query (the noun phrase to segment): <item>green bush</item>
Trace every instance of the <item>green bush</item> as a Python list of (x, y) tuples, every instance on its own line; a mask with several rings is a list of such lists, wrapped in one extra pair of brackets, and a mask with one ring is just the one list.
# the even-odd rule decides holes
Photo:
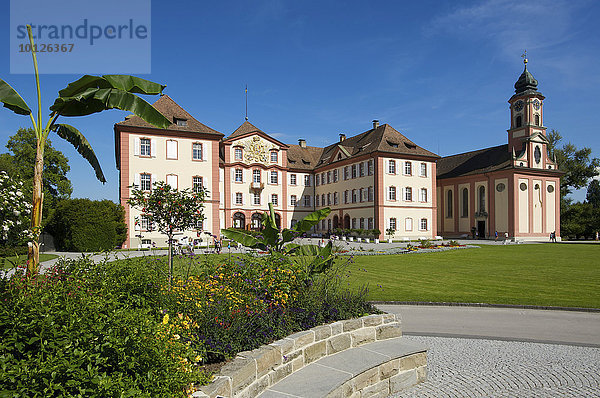
[(25, 256), (28, 254), (28, 250), (27, 246), (0, 246), (0, 258), (8, 257), (12, 257), (17, 255), (20, 256)]
[(0, 283), (0, 362), (0, 396), (40, 396), (131, 397), (185, 396), (185, 389), (193, 382), (208, 381), (192, 364), (196, 355), (185, 342), (174, 338), (171, 330), (161, 322), (161, 293), (165, 287), (160, 281), (165, 279), (149, 264), (142, 268), (137, 261), (95, 264), (85, 259), (77, 261), (63, 261), (53, 268), (50, 273), (28, 280), (19, 275)]
[(74, 251), (85, 252), (111, 250), (122, 243), (126, 239), (127, 229), (124, 219), (124, 212), (123, 207), (109, 200), (95, 201), (87, 199), (67, 199), (59, 202), (46, 229), (54, 238), (56, 249), (62, 251)]

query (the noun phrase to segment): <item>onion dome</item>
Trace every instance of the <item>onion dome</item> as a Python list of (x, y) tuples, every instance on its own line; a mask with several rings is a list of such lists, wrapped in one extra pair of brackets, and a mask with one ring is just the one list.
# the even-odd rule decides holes
[(528, 92), (537, 92), (537, 88), (538, 82), (527, 69), (527, 63), (528, 61), (526, 57), (524, 60), (525, 67), (523, 72), (517, 81), (514, 86), (516, 94), (520, 94)]

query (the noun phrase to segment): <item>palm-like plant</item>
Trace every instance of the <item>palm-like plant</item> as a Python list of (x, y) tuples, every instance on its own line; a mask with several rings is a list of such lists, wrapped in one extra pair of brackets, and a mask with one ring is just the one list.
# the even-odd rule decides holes
[(160, 128), (166, 128), (172, 123), (151, 105), (135, 94), (159, 95), (166, 86), (129, 75), (114, 75), (94, 76), (86, 75), (59, 91), (59, 96), (51, 107), (48, 121), (43, 126), (42, 117), (40, 84), (37, 60), (31, 28), (28, 24), (27, 28), (31, 46), (36, 83), (38, 107), (36, 119), (31, 109), (19, 94), (4, 80), (0, 79), (0, 101), (7, 108), (20, 115), (29, 116), (36, 134), (36, 157), (34, 171), (31, 225), (32, 239), (29, 247), (27, 267), (27, 276), (39, 273), (39, 238), (42, 213), (42, 187), (43, 157), (47, 137), (51, 131), (56, 132), (58, 136), (70, 142), (76, 149), (90, 164), (94, 170), (98, 180), (104, 183), (106, 180), (92, 147), (83, 134), (71, 125), (57, 123), (58, 116), (82, 116), (110, 109), (119, 109), (132, 112), (146, 121)]

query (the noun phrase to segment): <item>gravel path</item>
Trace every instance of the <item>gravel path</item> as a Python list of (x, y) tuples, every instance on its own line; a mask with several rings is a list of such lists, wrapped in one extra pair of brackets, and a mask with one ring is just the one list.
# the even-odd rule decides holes
[(428, 374), (426, 382), (402, 393), (393, 396), (394, 398), (419, 397), (600, 397), (600, 348), (524, 342), (437, 337), (405, 336), (407, 340), (422, 343), (429, 347), (428, 354)]

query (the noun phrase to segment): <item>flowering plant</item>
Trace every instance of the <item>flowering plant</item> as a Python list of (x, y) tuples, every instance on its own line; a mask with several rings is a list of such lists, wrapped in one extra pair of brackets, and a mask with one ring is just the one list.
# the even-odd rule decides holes
[(31, 234), (28, 227), (31, 208), (31, 204), (26, 201), (22, 192), (23, 186), (23, 182), (17, 182), (10, 178), (3, 170), (0, 174), (0, 242), (5, 242), (9, 241), (16, 242), (28, 239)]

